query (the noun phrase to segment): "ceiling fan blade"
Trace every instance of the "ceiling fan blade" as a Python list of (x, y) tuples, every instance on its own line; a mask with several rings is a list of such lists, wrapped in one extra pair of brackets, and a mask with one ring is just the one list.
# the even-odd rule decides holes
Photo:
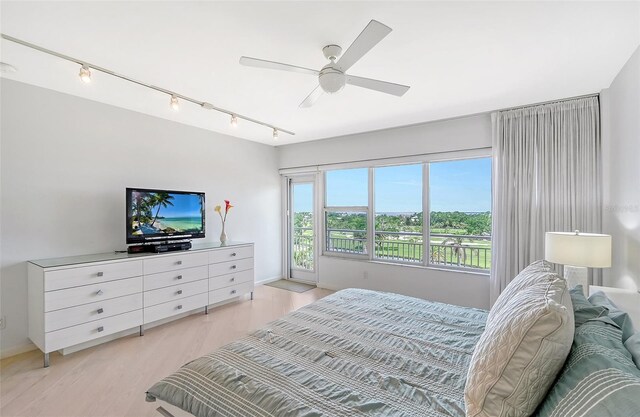
[(360, 77), (348, 75), (346, 77), (346, 83), (348, 84), (357, 86), (397, 96), (402, 96), (409, 90), (410, 86), (407, 86), (383, 81)]
[(263, 68), (288, 71), (314, 75), (319, 75), (319, 71), (311, 69), (287, 64), (265, 60), (254, 58), (242, 56), (239, 61), (241, 65)]
[(392, 31), (392, 29), (381, 23), (375, 20), (371, 20), (369, 23), (342, 56), (337, 63), (341, 70), (346, 71), (366, 54), (370, 50)]
[(319, 84), (305, 99), (299, 106), (301, 108), (307, 108), (312, 106), (324, 92)]

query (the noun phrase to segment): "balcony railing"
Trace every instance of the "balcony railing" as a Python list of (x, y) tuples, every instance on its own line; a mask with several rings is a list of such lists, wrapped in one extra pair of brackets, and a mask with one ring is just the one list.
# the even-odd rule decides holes
[(304, 227), (294, 227), (292, 254), (292, 267), (308, 270), (313, 270), (313, 259), (314, 255), (313, 244), (313, 233), (312, 228)]
[[(452, 234), (431, 234), (429, 248), (429, 265), (445, 265), (478, 269), (490, 269), (491, 259), (491, 236), (456, 235)], [(420, 264), (424, 262), (423, 253), (422, 233), (416, 232), (399, 232), (377, 231), (375, 235), (374, 250), (374, 258), (378, 259)], [(354, 254), (368, 254), (366, 231), (362, 230), (336, 229), (327, 229), (325, 250), (331, 252)]]

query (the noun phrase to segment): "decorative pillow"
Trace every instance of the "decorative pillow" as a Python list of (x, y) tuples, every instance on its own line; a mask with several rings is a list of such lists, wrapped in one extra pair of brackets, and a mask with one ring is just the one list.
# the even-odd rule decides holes
[(466, 417), (529, 417), (541, 402), (567, 357), (573, 340), (574, 324), (572, 304), (565, 280), (553, 272), (538, 271), (530, 277), (528, 284), (512, 295), (502, 304), (502, 313), (489, 316), (485, 329), (476, 346), (472, 356), (465, 387)]
[(588, 301), (584, 294), (582, 285), (578, 285), (570, 290), (570, 294), (573, 307), (575, 323), (576, 328), (580, 326), (591, 319), (608, 315), (608, 309), (602, 306), (594, 306)]
[(632, 356), (634, 362), (640, 370), (640, 331), (627, 339), (624, 343), (625, 348), (629, 351)]
[(627, 313), (619, 309), (602, 291), (598, 291), (593, 294), (588, 299), (593, 305), (606, 307), (609, 310), (608, 315), (622, 330), (622, 342), (626, 341), (634, 332), (634, 328), (630, 318)]
[(588, 321), (577, 329), (571, 351), (557, 380), (536, 413), (536, 417), (631, 417), (640, 415), (640, 371), (632, 362), (630, 354), (621, 343), (621, 330), (611, 321), (604, 317)]
[(543, 260), (539, 260), (533, 262), (519, 273), (507, 286), (501, 293), (489, 312), (488, 320), (490, 320), (496, 315), (501, 315), (505, 305), (514, 295), (523, 289), (528, 287), (534, 283), (549, 277), (548, 275), (543, 273), (552, 271), (552, 267), (551, 264)]

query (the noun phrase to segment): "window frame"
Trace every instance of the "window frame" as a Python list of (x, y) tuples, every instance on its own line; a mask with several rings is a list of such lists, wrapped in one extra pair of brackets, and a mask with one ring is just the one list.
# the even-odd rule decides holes
[[(370, 216), (369, 209), (371, 202), (371, 194), (370, 190), (371, 178), (371, 168), (361, 166), (356, 166), (352, 167), (344, 167), (324, 170), (321, 175), (322, 181), (322, 194), (323, 198), (322, 205), (322, 222), (321, 226), (322, 232), (321, 239), (322, 255), (363, 260), (370, 259), (371, 246), (369, 237), (370, 235)], [(352, 213), (359, 213), (364, 212), (367, 219), (366, 241), (367, 247), (367, 252), (363, 254), (334, 251), (327, 249), (327, 228), (326, 219), (327, 213), (339, 213), (337, 212)], [(328, 199), (327, 174), (330, 171), (356, 169), (361, 169), (367, 168), (367, 188), (368, 186), (367, 206), (327, 206), (326, 204)]]
[[(322, 248), (321, 255), (331, 257), (405, 266), (444, 270), (484, 275), (489, 275), (492, 269), (485, 269), (452, 265), (433, 264), (430, 259), (431, 215), (429, 173), (431, 163), (488, 158), (492, 158), (491, 148), (480, 148), (467, 150), (411, 156), (412, 157), (386, 158), (382, 160), (358, 161), (358, 162), (327, 165), (318, 168), (322, 174), (320, 179), (323, 199), (321, 203), (322, 209), (321, 230)], [(375, 168), (387, 167), (422, 164), (422, 206), (423, 220), (422, 235), (423, 241), (422, 262), (417, 262), (393, 260), (375, 257)], [(367, 217), (367, 253), (361, 254), (346, 253), (327, 250), (327, 231), (326, 212), (365, 212)], [(328, 171), (352, 169), (356, 168), (368, 168), (368, 206), (326, 206), (327, 198), (326, 176)], [(493, 196), (493, 169), (492, 167), (491, 180), (491, 196)]]
[[(372, 213), (371, 218), (371, 230), (372, 252), (371, 261), (376, 262), (391, 263), (396, 264), (416, 266), (428, 266), (425, 262), (425, 257), (428, 253), (428, 249), (426, 244), (428, 236), (428, 232), (425, 231), (424, 218), (424, 214), (427, 201), (425, 198), (425, 171), (428, 171), (428, 162), (408, 162), (401, 164), (389, 164), (372, 166), (371, 168), (370, 194), (372, 194), (370, 201), (370, 205)], [(375, 196), (375, 170), (379, 168), (385, 168), (403, 166), (407, 166), (408, 165), (421, 165), (422, 197), (421, 206), (423, 215), (422, 236), (422, 262), (417, 262), (380, 258), (375, 256), (376, 228), (375, 229), (376, 219)]]

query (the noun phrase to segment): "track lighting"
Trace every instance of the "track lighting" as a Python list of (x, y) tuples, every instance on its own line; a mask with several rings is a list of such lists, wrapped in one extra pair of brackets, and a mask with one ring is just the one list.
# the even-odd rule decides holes
[(170, 101), (170, 106), (173, 110), (178, 111), (179, 109), (179, 103), (178, 98), (174, 95), (172, 95)]
[(90, 83), (91, 81), (91, 72), (88, 66), (86, 65), (82, 65), (79, 74), (80, 79), (84, 82), (86, 83)]
[[(290, 135), (295, 135), (295, 133), (262, 121), (222, 108), (213, 105), (213, 104), (180, 94), (175, 93), (170, 90), (135, 79), (101, 66), (42, 47), (20, 39), (1, 33), (0, 38), (49, 55), (80, 65), (79, 77), (85, 83), (91, 83), (92, 70), (115, 77), (117, 78), (170, 96), (170, 107), (177, 111), (180, 104), (178, 97), (183, 101), (197, 105), (204, 109), (231, 115), (231, 126), (236, 127), (239, 119), (269, 128), (273, 129), (273, 135), (274, 139), (278, 139), (278, 133), (283, 132)], [(0, 73), (13, 72), (15, 68), (3, 62), (0, 62)]]

